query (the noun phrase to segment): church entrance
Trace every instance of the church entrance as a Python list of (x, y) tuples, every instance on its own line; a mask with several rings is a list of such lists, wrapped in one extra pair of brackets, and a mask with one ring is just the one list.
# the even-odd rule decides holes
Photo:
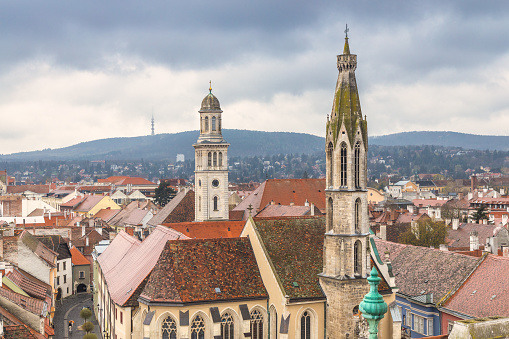
[(77, 293), (82, 293), (87, 291), (87, 288), (85, 284), (79, 284), (77, 287)]

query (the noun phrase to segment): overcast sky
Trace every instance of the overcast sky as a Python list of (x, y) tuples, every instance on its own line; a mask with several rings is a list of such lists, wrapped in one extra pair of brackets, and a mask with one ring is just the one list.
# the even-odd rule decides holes
[(208, 92), (209, 80), (223, 108), (223, 128), (273, 131), (288, 131), (324, 135), (326, 116), (330, 112), (337, 74), (336, 55), (343, 51), (345, 23), (349, 23), (350, 51), (358, 56), (357, 78), (363, 114), (367, 115), (369, 135), (378, 135), (417, 130), (445, 130), (481, 134), (509, 135), (509, 1), (394, 1), (282, 0), (148, 1), (17, 1), (0, 2), (0, 154), (60, 147), (101, 138), (150, 134), (150, 118), (154, 113), (156, 133), (169, 133), (198, 129), (198, 112), (202, 99)]

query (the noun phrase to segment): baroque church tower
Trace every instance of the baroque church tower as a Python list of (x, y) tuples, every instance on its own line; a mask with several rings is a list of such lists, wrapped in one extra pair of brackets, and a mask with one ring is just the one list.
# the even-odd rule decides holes
[(228, 199), (228, 169), (227, 152), (229, 145), (224, 139), (221, 132), (222, 116), (222, 111), (218, 99), (211, 93), (213, 88), (209, 87), (209, 93), (202, 101), (200, 112), (200, 135), (197, 141), (193, 146), (195, 149), (195, 221), (220, 220), (229, 220)]
[(327, 117), (326, 136), (326, 229), (324, 240), (324, 254), (323, 271), (320, 275), (320, 283), (327, 298), (327, 338), (352, 338), (357, 337), (356, 331), (358, 307), (364, 296), (370, 290), (366, 279), (370, 268), (369, 244), (369, 231), (367, 201), (367, 121), (362, 115), (355, 75), (357, 64), (357, 55), (350, 54), (348, 35), (346, 35), (343, 54), (337, 56), (337, 65), (339, 72), (333, 103), (331, 115)]

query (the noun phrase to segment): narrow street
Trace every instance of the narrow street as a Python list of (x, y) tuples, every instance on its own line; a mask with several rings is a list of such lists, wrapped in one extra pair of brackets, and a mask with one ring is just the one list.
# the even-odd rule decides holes
[[(71, 296), (63, 300), (61, 305), (57, 302), (55, 314), (53, 321), (54, 322), (55, 338), (72, 339), (81, 339), (86, 333), (78, 329), (78, 326), (82, 325), (85, 321), (80, 316), (80, 312), (83, 307), (89, 307), (92, 311), (92, 317), (89, 319), (95, 326), (92, 332), (96, 334), (98, 338), (102, 338), (101, 334), (99, 330), (98, 323), (93, 312), (93, 304), (90, 293), (79, 293), (81, 294)], [(68, 335), (68, 322), (71, 320), (75, 321), (74, 322), (71, 335)]]

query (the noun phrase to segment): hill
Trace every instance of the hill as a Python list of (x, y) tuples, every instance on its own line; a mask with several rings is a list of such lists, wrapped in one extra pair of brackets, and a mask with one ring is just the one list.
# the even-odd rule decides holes
[(487, 150), (496, 150), (509, 151), (509, 136), (496, 136), (478, 135), (453, 132), (413, 131), (415, 132), (406, 132), (380, 136), (370, 136), (369, 143), (373, 145), (388, 146), (407, 146), (432, 145), (448, 147), (461, 147), (464, 149)]
[[(194, 158), (194, 149), (192, 145), (197, 141), (199, 131), (187, 131), (173, 134), (159, 134), (152, 136), (146, 136), (103, 139), (80, 143), (72, 146), (56, 149), (47, 149), (40, 151), (23, 152), (6, 155), (0, 155), (0, 160), (16, 161), (47, 160), (129, 160), (142, 158), (146, 160), (169, 160), (174, 161), (177, 153), (185, 155), (186, 159)], [(230, 143), (229, 156), (256, 156), (294, 153), (295, 154), (311, 154), (324, 149), (324, 139), (310, 134), (283, 132), (268, 132), (241, 130), (223, 130), (224, 139)]]

